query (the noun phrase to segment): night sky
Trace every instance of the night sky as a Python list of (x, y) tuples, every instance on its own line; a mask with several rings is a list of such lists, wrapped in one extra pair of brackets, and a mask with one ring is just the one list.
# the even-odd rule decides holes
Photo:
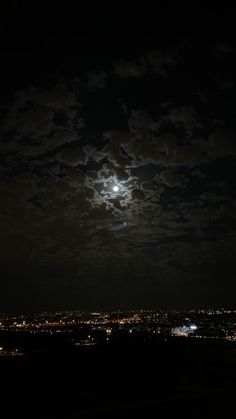
[(189, 6), (172, 5), (168, 2), (155, 10), (140, 10), (138, 16), (114, 5), (105, 16), (102, 10), (78, 11), (67, 2), (60, 6), (52, 2), (50, 7), (42, 2), (11, 1), (6, 7), (0, 6), (0, 225), (0, 311), (79, 309), (97, 310), (138, 308), (173, 309), (204, 307), (233, 307), (235, 302), (236, 250), (236, 84), (236, 46), (233, 40), (236, 11), (225, 4), (224, 9), (197, 7), (193, 1)]

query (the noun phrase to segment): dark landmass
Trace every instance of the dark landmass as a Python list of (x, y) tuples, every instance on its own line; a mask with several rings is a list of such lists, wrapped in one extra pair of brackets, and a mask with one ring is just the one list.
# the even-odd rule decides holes
[(132, 415), (142, 417), (163, 417), (170, 414), (181, 414), (181, 417), (198, 417), (206, 415), (212, 417), (219, 414), (223, 417), (236, 413), (234, 400), (235, 388), (236, 343), (224, 340), (155, 337), (149, 340), (140, 335), (135, 338), (121, 337), (111, 343), (92, 346), (70, 346), (65, 338), (53, 336), (46, 352), (28, 351), (28, 355), (16, 357), (0, 357), (1, 381), (2, 385), (1, 395), (2, 402), (1, 406), (6, 418), (68, 418), (127, 418)]

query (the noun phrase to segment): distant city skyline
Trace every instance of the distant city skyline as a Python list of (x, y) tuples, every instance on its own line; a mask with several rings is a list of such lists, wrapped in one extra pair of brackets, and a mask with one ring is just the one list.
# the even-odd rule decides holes
[[(24, 340), (32, 339), (31, 335), (47, 336), (52, 335), (56, 337), (58, 333), (66, 339), (71, 336), (67, 344), (78, 346), (93, 346), (100, 343), (110, 343), (114, 340), (115, 344), (117, 338), (122, 339), (126, 336), (132, 335), (129, 339), (133, 337), (140, 337), (146, 341), (146, 338), (167, 337), (182, 337), (214, 339), (224, 339), (232, 342), (236, 341), (236, 310), (227, 310), (223, 309), (215, 310), (209, 309), (207, 310), (167, 311), (135, 310), (124, 311), (98, 312), (64, 311), (35, 313), (22, 315), (9, 315), (5, 314), (0, 316), (0, 341), (1, 339), (1, 331), (8, 333), (15, 333), (15, 340), (17, 341), (21, 333), (25, 334)], [(8, 351), (4, 352), (4, 345), (0, 354), (4, 354), (8, 355)], [(17, 354), (22, 352), (22, 348), (17, 348)], [(4, 335), (3, 339), (6, 340), (8, 335)]]

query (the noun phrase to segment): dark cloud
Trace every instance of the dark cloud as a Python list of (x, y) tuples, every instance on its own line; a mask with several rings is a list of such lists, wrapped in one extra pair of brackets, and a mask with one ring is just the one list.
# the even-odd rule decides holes
[(177, 172), (173, 170), (169, 169), (161, 172), (159, 178), (160, 181), (168, 186), (172, 187), (177, 186), (183, 186), (187, 183), (187, 179), (184, 175)]
[(135, 77), (135, 78), (144, 76), (147, 72), (148, 71), (147, 62), (145, 58), (146, 57), (140, 57), (140, 58), (134, 61), (127, 61), (124, 59), (122, 59), (114, 65), (114, 73), (117, 77), (124, 78)]
[(101, 71), (93, 72), (89, 73), (87, 77), (87, 84), (88, 90), (93, 91), (99, 90), (100, 89), (104, 89), (106, 85), (107, 74), (102, 70)]
[(205, 146), (205, 149), (211, 157), (216, 158), (221, 158), (232, 155), (231, 156), (236, 154), (236, 141), (235, 132), (225, 129), (219, 129), (209, 136), (208, 142)]
[(167, 75), (169, 71), (173, 71), (175, 69), (176, 63), (176, 52), (174, 51), (162, 51), (154, 50), (149, 52), (148, 52), (147, 56), (151, 69), (156, 73), (160, 75), (165, 76)]
[(74, 167), (80, 165), (78, 164), (85, 165), (87, 162), (88, 157), (87, 155), (84, 151), (84, 150), (80, 148), (76, 149), (69, 148), (64, 150), (58, 155), (58, 159), (70, 166)]

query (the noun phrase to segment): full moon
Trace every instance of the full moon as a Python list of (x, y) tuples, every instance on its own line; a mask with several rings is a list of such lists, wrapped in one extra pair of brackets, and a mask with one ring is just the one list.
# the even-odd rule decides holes
[(113, 185), (113, 190), (114, 192), (118, 192), (119, 188), (116, 184), (114, 187)]

